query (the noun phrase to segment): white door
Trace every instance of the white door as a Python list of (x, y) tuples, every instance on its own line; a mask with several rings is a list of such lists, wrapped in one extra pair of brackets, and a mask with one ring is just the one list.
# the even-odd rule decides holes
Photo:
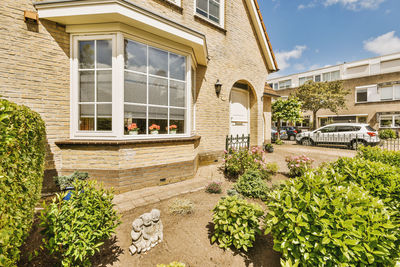
[(238, 135), (240, 136), (249, 134), (249, 95), (248, 91), (233, 88), (231, 92), (230, 113), (230, 124), (231, 122), (230, 130), (230, 134), (234, 136)]

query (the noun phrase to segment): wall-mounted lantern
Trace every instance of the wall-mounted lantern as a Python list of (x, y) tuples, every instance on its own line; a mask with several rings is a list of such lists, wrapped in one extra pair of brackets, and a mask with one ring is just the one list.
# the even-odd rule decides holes
[(219, 96), (222, 88), (222, 84), (219, 80), (218, 78), (217, 81), (215, 84), (215, 89), (217, 96)]

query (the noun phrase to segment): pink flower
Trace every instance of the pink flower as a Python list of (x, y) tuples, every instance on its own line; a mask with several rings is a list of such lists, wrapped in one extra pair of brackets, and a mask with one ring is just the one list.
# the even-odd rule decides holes
[(301, 166), (298, 164), (295, 165), (297, 168)]

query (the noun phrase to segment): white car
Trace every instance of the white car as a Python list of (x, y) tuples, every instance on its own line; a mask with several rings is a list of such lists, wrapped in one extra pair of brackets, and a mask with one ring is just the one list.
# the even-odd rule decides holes
[(338, 123), (334, 124), (331, 124), (320, 128), (313, 131), (300, 133), (296, 137), (296, 141), (298, 144), (307, 145), (330, 144), (331, 145), (345, 145), (353, 149), (356, 149), (358, 145), (369, 145), (373, 146), (379, 144), (380, 140), (377, 131), (368, 124), (348, 123)]

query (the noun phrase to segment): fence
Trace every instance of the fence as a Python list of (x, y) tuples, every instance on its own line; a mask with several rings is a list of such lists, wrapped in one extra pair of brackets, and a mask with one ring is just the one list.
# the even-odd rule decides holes
[(231, 135), (230, 136), (226, 136), (226, 150), (229, 151), (230, 149), (234, 149), (236, 150), (244, 148), (250, 149), (250, 135), (244, 136), (246, 135), (238, 136), (240, 135), (235, 136)]
[(343, 133), (339, 132), (331, 133), (316, 133), (311, 132), (299, 134), (296, 138), (297, 142), (303, 145), (318, 145), (340, 147), (344, 146), (353, 149), (357, 149), (359, 145), (365, 145), (378, 146), (383, 149), (395, 151), (400, 151), (400, 138), (394, 139), (381, 140), (380, 138), (373, 133)]

